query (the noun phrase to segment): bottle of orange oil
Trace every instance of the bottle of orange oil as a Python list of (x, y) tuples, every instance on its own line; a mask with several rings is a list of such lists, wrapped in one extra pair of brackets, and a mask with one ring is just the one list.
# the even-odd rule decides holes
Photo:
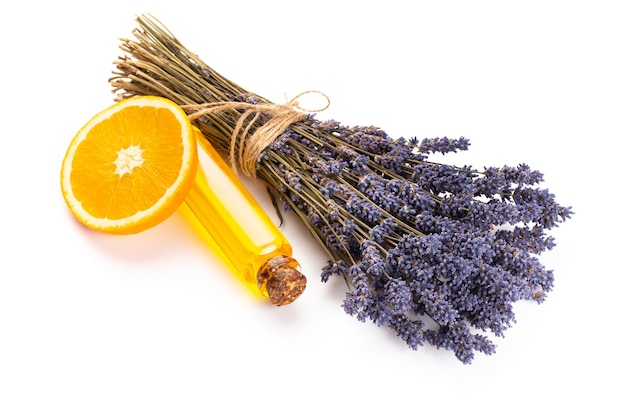
[(226, 265), (249, 287), (256, 293), (268, 298), (272, 304), (279, 306), (291, 303), (301, 295), (306, 286), (306, 278), (300, 271), (300, 265), (292, 256), (292, 248), (287, 239), (219, 154), (197, 130), (200, 160), (195, 182), (180, 209), (185, 218), (210, 246)]

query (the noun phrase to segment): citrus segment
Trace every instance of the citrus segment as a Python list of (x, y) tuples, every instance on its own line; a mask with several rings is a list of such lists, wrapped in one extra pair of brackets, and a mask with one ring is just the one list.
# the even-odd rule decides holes
[(198, 162), (195, 133), (185, 112), (174, 103), (164, 98), (152, 96), (142, 96), (125, 99), (111, 106), (95, 116), (76, 134), (67, 151), (61, 168), (61, 186), (63, 195), (70, 210), (80, 222), (93, 229), (109, 233), (124, 234), (140, 232), (161, 222), (174, 212), (185, 198), (193, 183)]

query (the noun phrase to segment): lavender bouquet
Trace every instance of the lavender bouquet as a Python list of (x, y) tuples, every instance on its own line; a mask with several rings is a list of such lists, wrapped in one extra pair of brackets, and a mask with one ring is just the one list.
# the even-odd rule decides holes
[[(249, 174), (267, 183), (281, 202), (301, 219), (330, 258), (320, 275), (323, 282), (338, 276), (348, 283), (343, 309), (359, 320), (390, 328), (413, 350), (427, 343), (453, 351), (459, 360), (469, 364), (477, 351), (488, 355), (496, 351), (492, 336), (501, 336), (516, 321), (512, 305), (519, 300), (542, 302), (553, 287), (553, 272), (544, 268), (537, 255), (555, 246), (554, 239), (546, 233), (572, 215), (571, 208), (559, 205), (549, 190), (539, 187), (543, 175), (526, 165), (480, 168), (454, 166), (429, 160), (430, 155), (468, 150), (468, 138), (394, 139), (377, 127), (347, 127), (334, 120), (320, 121), (312, 114), (303, 114), (257, 154)], [(269, 110), (272, 103), (224, 78), (187, 49), (157, 20), (149, 16), (139, 16), (134, 40), (124, 39), (121, 48), (125, 53), (115, 63), (116, 69), (110, 81), (119, 99), (137, 95), (159, 95), (170, 99), (187, 109), (198, 127), (213, 146), (236, 155), (244, 154), (247, 136), (271, 122), (277, 115)], [(204, 105), (238, 103), (215, 112), (198, 112)], [(247, 120), (245, 129), (241, 129), (242, 118)]]

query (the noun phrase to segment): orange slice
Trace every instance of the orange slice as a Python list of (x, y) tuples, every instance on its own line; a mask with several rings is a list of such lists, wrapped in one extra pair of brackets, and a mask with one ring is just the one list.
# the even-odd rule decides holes
[(79, 221), (91, 229), (114, 234), (127, 234), (140, 232), (156, 225), (171, 215), (185, 199), (194, 181), (198, 160), (195, 133), (185, 112), (173, 102), (161, 97), (149, 96), (139, 96), (122, 100), (99, 113), (80, 129), (70, 144), (63, 161), (61, 172), (61, 187), (64, 198), (70, 210)]

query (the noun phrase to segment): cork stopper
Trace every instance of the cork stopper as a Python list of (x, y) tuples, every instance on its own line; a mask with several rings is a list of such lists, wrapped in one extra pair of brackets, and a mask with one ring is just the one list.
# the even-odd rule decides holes
[(265, 263), (261, 268), (257, 276), (259, 288), (268, 296), (272, 304), (279, 306), (290, 304), (294, 301), (302, 294), (306, 287), (306, 277), (298, 270), (299, 265), (294, 259), (281, 255), (272, 258)]

